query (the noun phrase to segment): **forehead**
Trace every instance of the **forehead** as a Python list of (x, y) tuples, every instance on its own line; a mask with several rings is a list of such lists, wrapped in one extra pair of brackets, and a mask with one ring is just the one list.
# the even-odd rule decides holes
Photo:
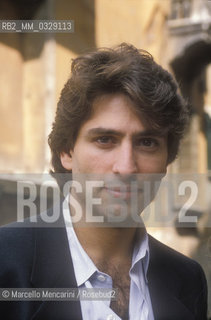
[(139, 133), (145, 131), (150, 132), (154, 135), (162, 135), (160, 131), (154, 128), (150, 124), (145, 118), (143, 114), (139, 111), (131, 99), (123, 94), (105, 94), (98, 97), (93, 101), (92, 110), (91, 114), (88, 119), (84, 122), (79, 131), (79, 135), (84, 134), (89, 131), (93, 128), (99, 128), (115, 130), (121, 132), (125, 134), (134, 134)]
[(113, 106), (113, 110), (115, 109), (117, 110), (121, 108), (122, 106), (126, 107), (132, 111), (135, 112), (135, 106), (131, 99), (127, 96), (123, 94), (119, 93), (114, 93), (116, 94), (103, 94), (95, 98), (92, 105), (92, 113), (97, 113), (106, 110), (102, 110), (105, 105), (111, 105)]
[(128, 121), (132, 120), (134, 121), (141, 122), (146, 125), (146, 121), (144, 116), (143, 116), (140, 111), (139, 113), (135, 105), (131, 100), (130, 98), (123, 94), (105, 94), (98, 97), (93, 101), (91, 114), (88, 120), (95, 119), (104, 119), (105, 121), (110, 118), (109, 122), (110, 121), (116, 121), (121, 118), (121, 121)]

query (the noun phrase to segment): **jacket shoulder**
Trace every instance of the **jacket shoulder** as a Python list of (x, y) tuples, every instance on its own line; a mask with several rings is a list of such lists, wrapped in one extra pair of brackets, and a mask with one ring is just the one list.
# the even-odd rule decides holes
[(207, 319), (206, 315), (207, 311), (207, 281), (203, 270), (199, 263), (192, 259), (180, 253), (157, 240), (151, 236), (149, 236), (150, 258), (149, 271), (150, 281), (155, 278), (155, 273), (160, 282), (165, 283), (168, 292), (174, 292), (175, 296), (195, 315), (195, 319)]
[[(0, 287), (11, 287), (28, 286), (28, 279), (30, 279), (31, 269), (33, 262), (33, 255), (34, 251), (33, 249), (35, 244), (34, 235), (34, 228), (32, 228), (28, 225), (28, 221), (21, 224), (16, 223), (12, 223), (8, 225), (4, 226), (0, 228)], [(22, 280), (25, 279), (25, 281)]]
[(178, 273), (181, 268), (181, 272), (185, 272), (184, 273), (190, 269), (191, 269), (192, 273), (202, 271), (202, 268), (199, 263), (189, 257), (188, 257), (172, 248), (164, 244), (150, 235), (149, 236), (149, 244), (151, 256), (153, 263), (160, 264), (164, 264), (170, 267), (175, 268), (176, 268)]

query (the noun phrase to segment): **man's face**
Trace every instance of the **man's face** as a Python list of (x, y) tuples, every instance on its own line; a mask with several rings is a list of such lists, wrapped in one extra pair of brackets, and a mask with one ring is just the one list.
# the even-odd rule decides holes
[(121, 189), (116, 185), (112, 187), (109, 182), (101, 192), (102, 197), (104, 193), (104, 198), (109, 195), (115, 198), (123, 198), (128, 200), (132, 193), (128, 186), (131, 178), (140, 174), (148, 175), (156, 173), (166, 173), (168, 152), (167, 151), (167, 140), (166, 136), (161, 136), (150, 128), (145, 125), (143, 120), (140, 119), (135, 113), (133, 104), (131, 100), (122, 94), (108, 94), (97, 98), (94, 102), (92, 115), (80, 128), (73, 150), (70, 150), (70, 154), (62, 153), (61, 160), (63, 167), (72, 171), (73, 178), (80, 174), (92, 174), (95, 181), (97, 175), (105, 181), (126, 181), (126, 188)]

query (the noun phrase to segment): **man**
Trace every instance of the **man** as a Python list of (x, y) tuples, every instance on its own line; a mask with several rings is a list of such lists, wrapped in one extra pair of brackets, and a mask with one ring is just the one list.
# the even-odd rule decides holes
[(2, 288), (14, 287), (31, 288), (75, 288), (88, 289), (93, 288), (118, 289), (116, 300), (47, 301), (1, 302), (0, 312), (8, 319), (62, 319), (111, 320), (120, 319), (177, 320), (206, 319), (206, 282), (203, 271), (197, 263), (162, 244), (147, 234), (139, 214), (154, 198), (156, 189), (146, 196), (145, 181), (153, 183), (158, 174), (160, 179), (165, 175), (168, 164), (175, 159), (188, 117), (188, 111), (177, 91), (177, 87), (170, 74), (157, 65), (148, 53), (126, 44), (122, 44), (114, 49), (104, 49), (76, 58), (72, 64), (72, 73), (61, 94), (52, 131), (49, 137), (54, 174), (63, 173), (57, 177), (62, 190), (65, 185), (68, 193), (61, 208), (54, 208), (54, 212), (61, 212), (60, 219), (50, 226), (40, 216), (38, 224), (39, 228), (31, 228), (31, 222), (25, 222), (22, 228), (3, 228), (0, 233), (0, 240), (5, 242), (0, 254), (0, 284)]

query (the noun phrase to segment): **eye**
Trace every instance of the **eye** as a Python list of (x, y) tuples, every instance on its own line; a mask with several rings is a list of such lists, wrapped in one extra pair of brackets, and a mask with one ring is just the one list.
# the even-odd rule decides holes
[(95, 140), (98, 146), (102, 148), (112, 148), (116, 143), (116, 139), (114, 137), (108, 136), (99, 136), (101, 137), (97, 137)]
[(103, 137), (99, 137), (97, 138), (97, 142), (98, 142), (102, 144), (105, 144), (113, 142), (112, 141), (111, 137), (107, 136), (101, 136)]
[(150, 147), (155, 145), (156, 144), (154, 139), (149, 138), (145, 138), (143, 139), (142, 140), (142, 144), (145, 146)]
[(154, 150), (159, 144), (157, 140), (153, 138), (142, 138), (138, 140), (136, 144), (138, 147), (151, 150), (152, 149)]

